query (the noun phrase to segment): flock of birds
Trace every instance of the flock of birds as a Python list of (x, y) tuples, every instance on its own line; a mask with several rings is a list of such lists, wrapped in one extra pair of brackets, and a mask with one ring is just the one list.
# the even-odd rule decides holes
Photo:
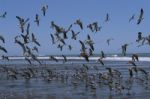
[[(82, 30), (86, 28), (88, 28), (90, 31), (95, 33), (100, 31), (102, 28), (102, 26), (99, 26), (98, 22), (93, 22), (87, 25), (87, 27), (84, 27), (83, 22), (79, 19), (76, 20), (76, 21), (67, 28), (65, 28), (56, 24), (54, 21), (51, 21), (51, 27), (54, 31), (54, 33), (51, 33), (50, 36), (53, 44), (57, 45), (57, 48), (61, 50), (59, 51), (63, 51), (63, 49), (66, 45), (71, 52), (72, 48), (72, 45), (66, 43), (66, 41), (69, 37), (68, 38), (68, 34), (72, 33), (71, 39), (78, 42), (79, 41), (79, 42), (81, 46), (80, 50), (81, 52), (79, 53), (81, 57), (85, 58), (86, 61), (89, 61), (89, 57), (92, 56), (95, 48), (94, 47), (95, 42), (94, 41), (90, 36), (91, 35), (87, 34), (87, 39), (83, 41), (81, 40), (77, 41), (77, 37), (80, 33), (80, 31), (76, 32), (73, 28), (74, 25), (79, 27)], [(21, 32), (21, 34), (16, 36), (15, 39), (15, 43), (19, 45), (22, 49), (23, 51), (23, 55), (25, 58), (25, 60), (32, 64), (31, 59), (36, 61), (40, 64), (42, 63), (37, 59), (38, 49), (41, 45), (38, 41), (34, 34), (30, 32), (30, 25), (29, 18), (26, 19), (22, 17), (18, 16), (16, 16), (16, 20), (17, 19), (19, 23), (19, 27)], [(143, 37), (142, 34), (142, 32), (139, 32), (136, 41), (137, 42), (139, 43), (138, 47), (148, 44), (150, 44), (150, 36)], [(144, 12), (142, 8), (141, 8), (139, 16), (137, 20), (137, 25), (139, 25), (142, 21), (144, 18)], [(121, 45), (123, 57), (124, 56), (126, 55), (127, 48), (129, 45), (128, 43)], [(40, 18), (39, 14), (36, 14), (35, 17), (34, 21), (38, 27), (40, 24)], [(44, 5), (41, 9), (43, 16), (45, 16), (48, 9), (48, 5)], [(110, 21), (110, 17), (108, 13), (107, 13), (104, 21), (106, 22)], [(108, 38), (106, 41), (107, 44), (110, 45), (110, 42), (115, 39), (113, 38)], [(7, 53), (7, 50), (2, 46), (0, 46), (0, 50), (6, 53)], [(3, 36), (1, 34), (0, 36), (0, 41), (1, 39), (2, 43), (5, 43), (5, 40)], [(7, 12), (4, 12), (0, 17), (1, 18), (6, 18)], [(130, 22), (135, 19), (135, 15), (131, 15), (133, 16), (129, 19), (129, 23)], [(54, 56), (50, 56), (50, 59), (57, 61), (58, 61)], [(10, 59), (6, 56), (2, 55), (2, 59), (6, 59), (8, 60)], [(101, 57), (97, 60), (101, 62), (100, 63), (104, 64), (101, 60), (105, 57)], [(66, 60), (66, 56), (64, 55), (61, 56), (64, 58), (65, 62)], [(101, 54), (104, 54), (103, 50)]]
[[(144, 84), (144, 86), (148, 85), (149, 78), (149, 73), (136, 65), (135, 61), (139, 61), (138, 55), (137, 54), (133, 54), (132, 56), (132, 60), (127, 63), (134, 65), (132, 67), (128, 69), (129, 73), (128, 85), (123, 85), (122, 80), (122, 76), (121, 72), (115, 69), (110, 68), (112, 67), (107, 67), (108, 72), (104, 73), (101, 73), (89, 74), (89, 68), (88, 66), (84, 64), (81, 68), (76, 68), (73, 74), (72, 75), (66, 74), (62, 74), (56, 71), (46, 68), (42, 70), (43, 71), (33, 68), (28, 68), (20, 70), (14, 69), (10, 67), (2, 66), (1, 65), (0, 71), (6, 73), (8, 79), (12, 79), (16, 80), (21, 77), (26, 78), (24, 79), (29, 80), (32, 78), (38, 78), (36, 77), (44, 78), (45, 81), (58, 80), (68, 81), (68, 77), (70, 79), (72, 79), (71, 82), (74, 86), (78, 86), (79, 82), (84, 82), (86, 88), (90, 88), (94, 90), (97, 88), (96, 85), (99, 84), (107, 85), (109, 87), (110, 91), (110, 92), (114, 90), (120, 93), (124, 90), (131, 90), (132, 85), (134, 81), (134, 74), (135, 72), (137, 76), (136, 80), (137, 79)], [(92, 56), (95, 49), (94, 45), (95, 43), (93, 39), (91, 38), (90, 34), (87, 34), (87, 39), (85, 40), (78, 40), (78, 36), (81, 32), (73, 30), (73, 26), (79, 27), (81, 31), (82, 30), (86, 28), (90, 30), (92, 33), (96, 33), (102, 30), (102, 26), (99, 26), (98, 22), (93, 22), (84, 27), (83, 22), (79, 19), (77, 19), (74, 23), (68, 26), (68, 28), (65, 28), (56, 24), (54, 21), (51, 21), (51, 28), (54, 32), (50, 34), (52, 44), (55, 44), (60, 51), (63, 51), (65, 46), (67, 46), (70, 51), (72, 50), (72, 45), (68, 44), (67, 44), (66, 40), (70, 37), (67, 35), (71, 34), (71, 39), (75, 41), (80, 43), (80, 56), (84, 58), (88, 63), (90, 61), (88, 57)], [(42, 63), (37, 57), (38, 53), (39, 53), (38, 49), (41, 45), (37, 38), (36, 38), (35, 34), (30, 31), (30, 19), (28, 18), (26, 19), (22, 17), (18, 16), (16, 16), (16, 20), (17, 19), (19, 23), (19, 27), (21, 34), (16, 36), (15, 35), (14, 41), (15, 39), (15, 44), (21, 47), (22, 49), (23, 57), (24, 55), (26, 61), (30, 64), (32, 64), (32, 59), (40, 64), (42, 64)], [(143, 32), (139, 32), (137, 36), (136, 42), (139, 44), (138, 47), (145, 45), (150, 45), (150, 36), (149, 36), (144, 37), (142, 33)], [(141, 23), (144, 18), (144, 12), (142, 8), (141, 8), (139, 16), (137, 20), (137, 26)], [(130, 45), (126, 43), (121, 46), (123, 56), (126, 56), (127, 47)], [(96, 61), (102, 64), (100, 65), (105, 65), (102, 59), (106, 57), (106, 56), (102, 50), (101, 52), (101, 57)], [(36, 13), (34, 21), (35, 23), (39, 28), (40, 24), (40, 18), (39, 14), (37, 14)], [(44, 5), (41, 9), (43, 17), (46, 16), (46, 13), (48, 9), (48, 5)], [(0, 50), (1, 54), (2, 52), (7, 53), (7, 50), (1, 44), (0, 46)], [(5, 40), (3, 36), (1, 34), (0, 37), (0, 43), (1, 43), (5, 44)], [(110, 42), (115, 39), (114, 38), (110, 38), (106, 40), (106, 44), (110, 45)], [(109, 22), (110, 21), (110, 17), (108, 13), (106, 15), (105, 22)], [(49, 58), (57, 62), (60, 61), (54, 56), (50, 56)], [(0, 17), (1, 18), (6, 18), (8, 12), (4, 12)], [(7, 60), (9, 61), (9, 57), (2, 55), (2, 59)], [(130, 22), (135, 19), (135, 15), (134, 15), (129, 19), (129, 23)], [(61, 56), (64, 58), (64, 62), (67, 62), (67, 57), (64, 55)], [(138, 77), (137, 73), (142, 73), (143, 75), (142, 77)], [(145, 87), (148, 89), (150, 88)]]

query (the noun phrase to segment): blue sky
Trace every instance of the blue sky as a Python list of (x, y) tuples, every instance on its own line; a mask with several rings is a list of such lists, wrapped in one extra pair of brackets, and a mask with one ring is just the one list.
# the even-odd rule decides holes
[[(6, 44), (2, 44), (8, 51), (8, 55), (22, 55), (22, 51), (20, 47), (14, 43), (14, 37), (21, 34), (21, 33), (17, 25), (19, 21), (14, 17), (19, 16), (26, 18), (30, 18), (31, 28), (31, 32), (35, 33), (37, 38), (41, 44), (41, 46), (39, 49), (39, 55), (58, 54), (78, 54), (80, 51), (80, 45), (78, 41), (86, 39), (87, 34), (90, 34), (95, 43), (95, 52), (93, 53), (98, 53), (102, 50), (107, 53), (121, 53), (121, 45), (125, 43), (129, 43), (133, 42), (133, 44), (129, 46), (128, 53), (145, 53), (150, 51), (150, 46), (144, 46), (140, 48), (137, 48), (137, 43), (135, 43), (136, 38), (139, 31), (143, 32), (144, 37), (145, 36), (149, 35), (150, 31), (150, 11), (149, 13), (150, 5), (149, 7), (150, 1), (148, 0), (92, 0), (35, 0), (12, 0), (14, 1), (6, 0), (0, 0), (0, 15), (7, 10), (7, 15), (5, 19), (0, 18), (0, 35), (3, 35), (6, 40)], [(85, 28), (87, 24), (97, 21), (102, 27), (101, 31), (97, 33), (92, 33), (86, 28), (82, 31), (75, 25), (73, 30), (81, 32), (78, 37), (77, 41), (69, 40), (68, 39), (67, 44), (71, 44), (73, 47), (72, 51), (69, 51), (66, 46), (62, 52), (58, 49), (56, 45), (52, 45), (50, 35), (54, 31), (50, 27), (50, 22), (53, 21), (58, 25), (63, 26), (67, 28), (70, 24), (74, 23), (76, 19), (81, 19)], [(140, 25), (136, 25), (137, 19), (141, 8), (145, 9), (144, 10), (144, 20)], [(33, 21), (35, 17), (35, 14), (39, 14), (41, 22), (38, 28)], [(49, 6), (49, 7), (45, 17), (42, 16), (41, 7), (46, 4)], [(109, 13), (111, 20), (107, 23), (104, 22), (106, 13)], [(114, 38), (109, 47), (106, 43), (107, 38)], [(133, 14), (135, 14), (135, 19), (130, 24), (128, 21)]]

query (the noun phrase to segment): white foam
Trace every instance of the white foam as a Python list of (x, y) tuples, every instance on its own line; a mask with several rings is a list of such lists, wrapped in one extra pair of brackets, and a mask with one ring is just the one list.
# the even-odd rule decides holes
[[(114, 56), (116, 57), (109, 57), (103, 58), (103, 60), (110, 61), (128, 61), (133, 59), (130, 57), (120, 57)], [(66, 58), (69, 60), (84, 60), (84, 58), (83, 57), (75, 56), (70, 56)], [(150, 61), (150, 57), (139, 57), (139, 61)], [(9, 57), (10, 60), (14, 60), (25, 59), (25, 57)], [(97, 60), (101, 57), (89, 57), (89, 60)], [(39, 59), (50, 59), (50, 57), (36, 57)], [(64, 59), (64, 58), (60, 56), (61, 57), (58, 56), (54, 58), (59, 59), (61, 60), (62, 59)], [(0, 57), (0, 59), (1, 59), (1, 58)]]

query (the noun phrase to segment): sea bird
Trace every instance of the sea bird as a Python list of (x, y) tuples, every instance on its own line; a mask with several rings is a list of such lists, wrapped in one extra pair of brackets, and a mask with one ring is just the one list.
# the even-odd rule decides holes
[(82, 30), (83, 30), (83, 24), (80, 19), (77, 19), (75, 23), (73, 23), (79, 25)]
[(5, 18), (7, 14), (7, 12), (5, 12), (1, 15), (0, 16), (1, 18)]
[(137, 21), (137, 25), (139, 25), (144, 18), (143, 19), (144, 12), (145, 11), (141, 8), (139, 17)]
[(39, 20), (40, 22), (39, 15), (37, 13), (34, 21), (34, 23), (35, 21), (38, 27), (39, 25)]
[(5, 43), (5, 40), (3, 36), (1, 34), (0, 36), (0, 40), (4, 43)]
[(42, 6), (41, 10), (43, 14), (44, 17), (46, 14), (46, 10), (48, 9), (48, 5), (43, 5), (45, 6)]
[(129, 20), (130, 23), (135, 17), (135, 15), (132, 15)]

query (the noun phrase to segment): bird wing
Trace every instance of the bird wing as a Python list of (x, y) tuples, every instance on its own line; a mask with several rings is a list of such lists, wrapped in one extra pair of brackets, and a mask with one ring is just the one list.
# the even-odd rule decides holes
[(3, 52), (7, 53), (7, 51), (4, 47), (0, 46), (0, 50), (5, 51)]
[(4, 37), (0, 35), (0, 39), (4, 44), (5, 42), (5, 41)]

